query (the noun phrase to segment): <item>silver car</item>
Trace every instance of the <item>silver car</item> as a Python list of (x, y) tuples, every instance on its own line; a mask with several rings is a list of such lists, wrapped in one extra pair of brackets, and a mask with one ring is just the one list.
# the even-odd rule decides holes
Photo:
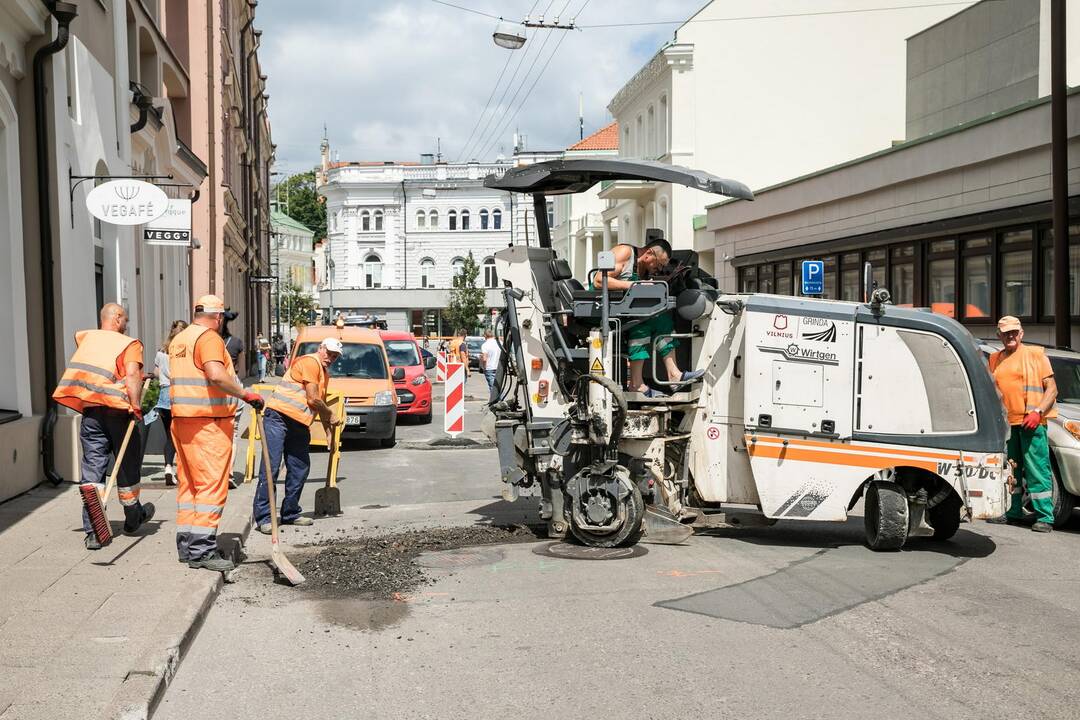
[[(1080, 497), (1080, 352), (1050, 347), (1044, 348), (1053, 369), (1058, 391), (1057, 404), (1058, 416), (1047, 421), (1048, 442), (1051, 450), (1051, 464), (1054, 477), (1053, 490), (1054, 526), (1058, 529), (1068, 522)], [(980, 348), (987, 357), (1003, 347), (997, 339), (980, 341)], [(1024, 504), (1030, 510), (1030, 504), (1025, 492)]]

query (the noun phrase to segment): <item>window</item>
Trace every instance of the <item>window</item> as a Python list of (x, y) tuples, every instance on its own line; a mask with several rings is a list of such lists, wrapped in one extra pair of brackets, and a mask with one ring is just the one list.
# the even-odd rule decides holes
[(658, 155), (661, 156), (668, 154), (670, 145), (668, 134), (669, 121), (668, 120), (668, 100), (666, 95), (660, 97), (658, 141), (659, 142)]
[(457, 230), (457, 212), (451, 209), (448, 213), (448, 229), (454, 231), (452, 230)]
[(758, 276), (759, 291), (763, 293), (774, 293), (774, 283), (773, 266), (770, 264), (759, 267)]
[(439, 229), (439, 214), (435, 209), (429, 212), (428, 224), (431, 229)]
[(859, 253), (845, 253), (841, 257), (841, 294), (840, 299), (845, 301), (862, 302), (861, 275), (860, 258)]
[(367, 256), (363, 265), (364, 279), (364, 286), (367, 288), (382, 288), (382, 262), (378, 255), (373, 253)]
[(366, 209), (360, 213), (360, 228), (362, 232), (369, 232), (371, 229), (371, 218), (370, 214)]
[(417, 347), (416, 342), (412, 340), (387, 340), (384, 344), (391, 367), (408, 367), (422, 365)]
[(650, 105), (647, 110), (646, 143), (646, 154), (650, 159), (656, 156), (656, 128), (654, 107)]
[(496, 288), (498, 285), (498, 279), (494, 259), (490, 257), (483, 261), (483, 268), (484, 288)]
[(546, 211), (548, 227), (550, 228), (554, 227), (554, 201), (549, 199), (546, 203)]
[(758, 288), (757, 281), (757, 267), (747, 267), (742, 269), (740, 276), (741, 292), (746, 293), (756, 293)]
[[(1042, 306), (1044, 316), (1053, 317), (1054, 313), (1054, 298), (1053, 279), (1054, 265), (1053, 242), (1053, 227), (1045, 229), (1042, 235)], [(1080, 225), (1071, 225), (1069, 229), (1069, 263), (1068, 276), (1070, 314), (1074, 316), (1080, 315), (1080, 293), (1078, 293), (1078, 283), (1080, 283)]]
[(993, 268), (991, 250), (991, 240), (988, 235), (964, 239), (962, 247), (964, 256), (961, 264), (962, 276), (961, 286), (963, 293), (963, 317), (966, 319), (991, 317), (992, 311)]
[(932, 311), (951, 317), (956, 317), (956, 262), (955, 257), (956, 241), (952, 239), (931, 241), (927, 246), (927, 256), (926, 299)]
[(480, 230), (487, 230), (489, 226), (489, 212), (485, 209), (481, 209), (479, 214), (480, 222)]
[(826, 256), (824, 260), (824, 298), (831, 299), (838, 299), (837, 284), (837, 265), (835, 256)]
[[(329, 377), (352, 377), (364, 379), (387, 379), (389, 375), (382, 345), (368, 343), (344, 342), (343, 351), (339, 357), (329, 368)], [(315, 353), (319, 348), (319, 342), (306, 342), (299, 345), (297, 357), (302, 355)]]
[(782, 262), (776, 264), (775, 271), (775, 293), (782, 295), (793, 295), (792, 278), (792, 270), (790, 262)]
[(464, 271), (464, 259), (460, 257), (456, 257), (451, 262), (451, 264), (452, 286), (457, 287), (460, 285)]
[(642, 116), (638, 115), (636, 118), (635, 127), (635, 151), (634, 156), (639, 158), (643, 157), (644, 152), (643, 121)]
[(465, 209), (461, 211), (460, 219), (461, 223), (461, 230), (470, 230), (470, 215), (469, 210)]
[(886, 283), (886, 249), (878, 249), (865, 252), (865, 261), (871, 263), (871, 279), (873, 288), (881, 287), (885, 287)]
[(428, 257), (421, 260), (420, 265), (420, 288), (435, 288), (435, 264), (434, 260)]
[(374, 223), (374, 230), (378, 232), (383, 230), (383, 212), (380, 210), (376, 210), (373, 215)]
[(492, 223), (493, 229), (497, 230), (501, 230), (501, 223), (502, 215), (501, 210), (496, 208), (492, 212)]
[(418, 229), (422, 229), (426, 227), (427, 221), (427, 214), (422, 210), (418, 210), (416, 214), (416, 226)]

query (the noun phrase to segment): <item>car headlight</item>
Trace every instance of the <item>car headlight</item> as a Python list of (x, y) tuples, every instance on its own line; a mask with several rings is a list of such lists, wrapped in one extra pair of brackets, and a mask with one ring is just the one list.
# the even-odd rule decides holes
[(374, 401), (375, 406), (386, 406), (395, 404), (393, 391), (380, 391), (375, 394)]
[(416, 386), (423, 385), (427, 380), (426, 375), (420, 374), (411, 381), (411, 384)]
[(1080, 441), (1080, 422), (1071, 419), (1061, 418), (1064, 429), (1070, 433), (1076, 440)]

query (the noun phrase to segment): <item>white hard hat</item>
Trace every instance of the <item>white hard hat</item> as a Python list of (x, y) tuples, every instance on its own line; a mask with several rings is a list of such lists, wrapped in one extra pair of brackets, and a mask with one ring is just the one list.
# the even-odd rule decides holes
[(332, 352), (338, 354), (342, 353), (343, 349), (342, 343), (339, 339), (330, 337), (332, 338), (325, 338), (320, 345), (329, 352)]

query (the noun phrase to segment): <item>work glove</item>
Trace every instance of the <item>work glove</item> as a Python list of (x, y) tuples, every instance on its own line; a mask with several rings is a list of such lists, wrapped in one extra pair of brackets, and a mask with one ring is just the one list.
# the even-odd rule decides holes
[(141, 408), (132, 407), (130, 413), (134, 418), (138, 422), (142, 422), (143, 418), (143, 412)]
[(242, 396), (242, 400), (258, 411), (262, 411), (266, 403), (260, 394), (250, 391), (245, 391)]
[(1039, 426), (1041, 422), (1041, 414), (1037, 411), (1032, 411), (1027, 414), (1022, 422), (1022, 427), (1027, 430), (1033, 430)]

